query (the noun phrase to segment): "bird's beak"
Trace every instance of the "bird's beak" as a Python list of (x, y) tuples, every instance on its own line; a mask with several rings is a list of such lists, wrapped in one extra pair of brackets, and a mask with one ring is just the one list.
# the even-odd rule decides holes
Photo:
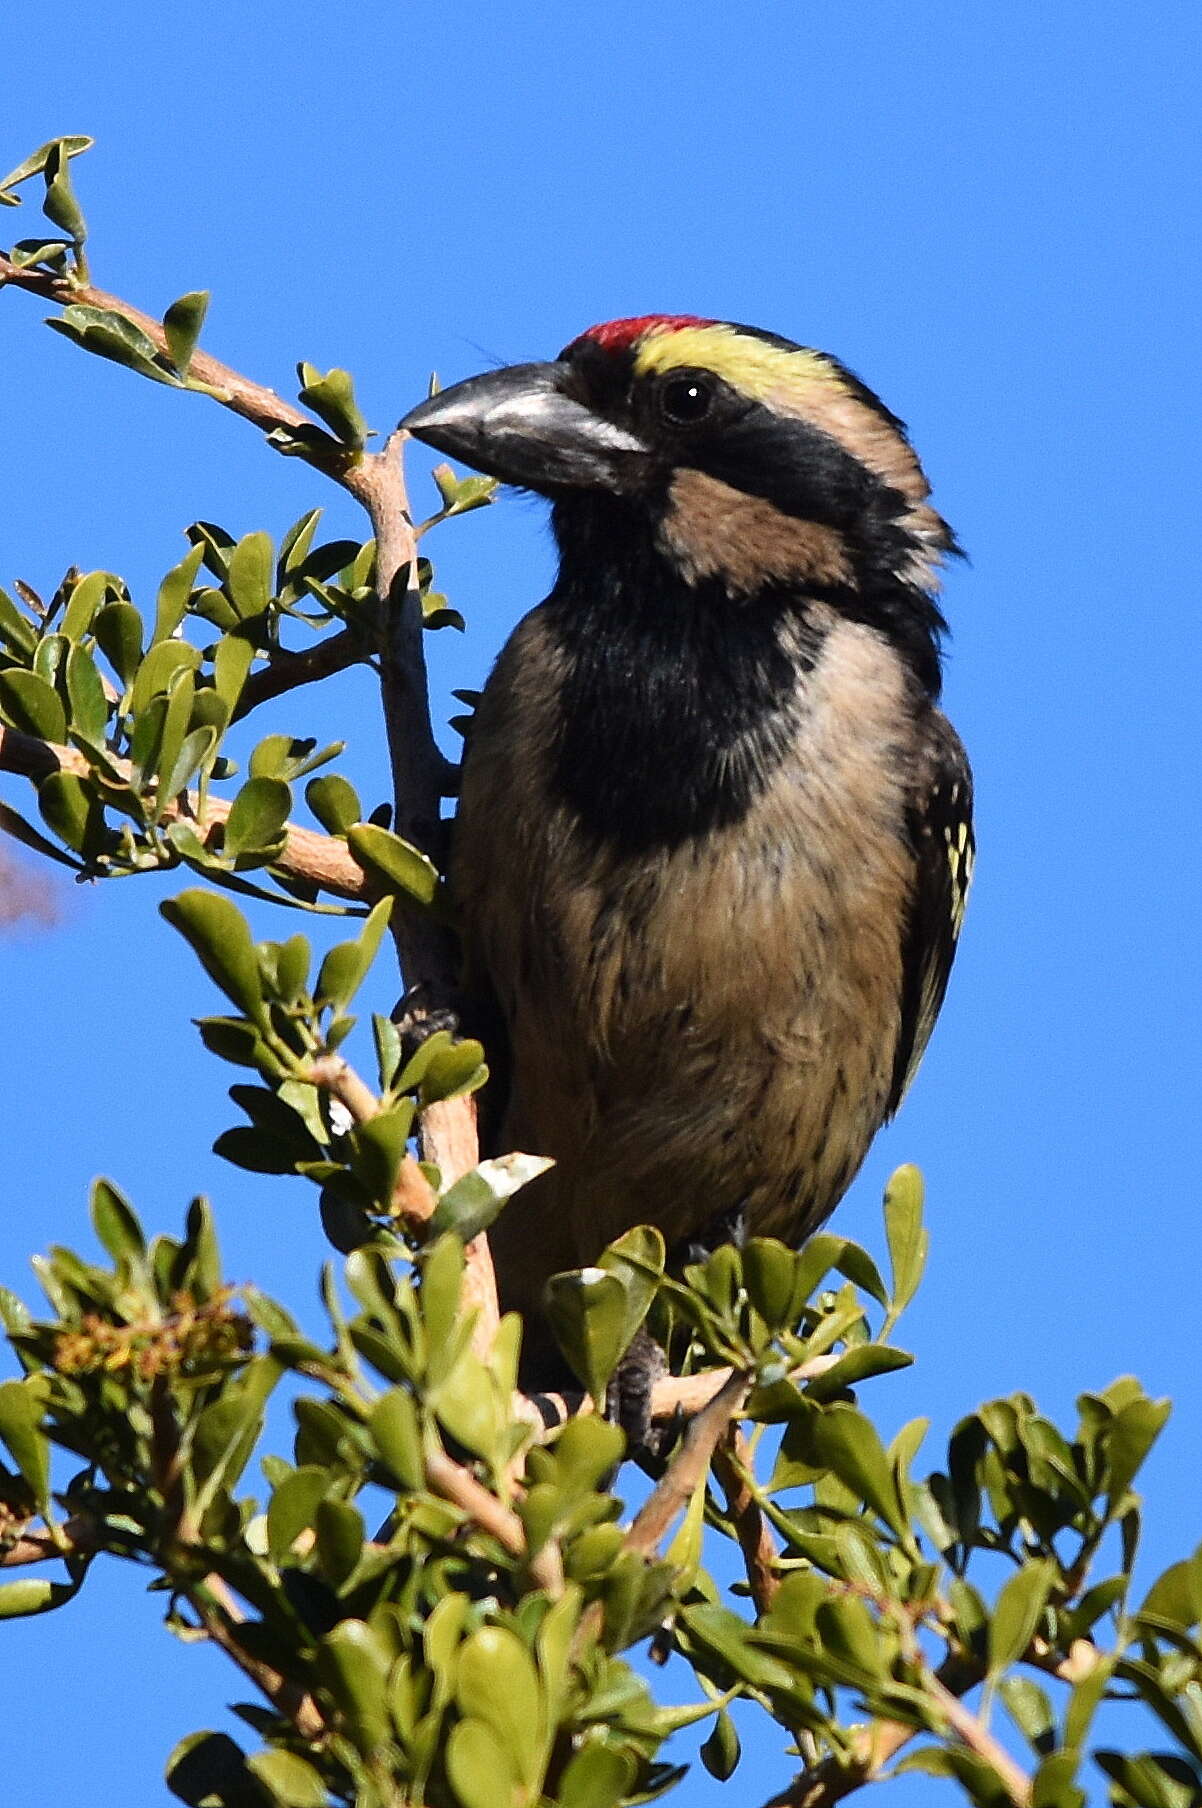
[(649, 454), (647, 445), (634, 434), (596, 414), (563, 391), (566, 367), (557, 363), (536, 363), (514, 366), (461, 382), (414, 408), (399, 426), (434, 447), (505, 482), (542, 492), (581, 487), (622, 488)]

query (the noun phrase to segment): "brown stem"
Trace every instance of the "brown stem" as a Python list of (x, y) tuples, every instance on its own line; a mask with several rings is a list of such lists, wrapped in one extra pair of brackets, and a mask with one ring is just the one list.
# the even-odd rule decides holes
[(247, 1652), (238, 1640), (236, 1627), (244, 1623), (246, 1617), (223, 1579), (210, 1573), (199, 1588), (190, 1592), (189, 1597), (208, 1635), (256, 1685), (280, 1715), (291, 1721), (302, 1738), (310, 1741), (318, 1739), (326, 1731), (326, 1723), (312, 1695), (261, 1659)]
[[(401, 455), (405, 435), (397, 430), (378, 453), (367, 454), (316, 441), (311, 460), (355, 497), (369, 513), (377, 544), (377, 583), (388, 628), (381, 650), (382, 696), (392, 771), (395, 831), (436, 857), (440, 854), (441, 806), (446, 763), (435, 741), (430, 718), (421, 605), (417, 581), (417, 539), (408, 505)], [(457, 978), (453, 938), (429, 914), (400, 908), (394, 912), (393, 929), (408, 989), (419, 988), (433, 1009), (452, 999)], [(193, 354), (188, 375), (209, 387), (220, 402), (267, 433), (277, 428), (313, 430), (313, 422), (302, 410), (199, 349)], [(0, 255), (0, 280), (63, 305), (82, 304), (117, 312), (138, 326), (161, 353), (169, 352), (162, 322), (89, 283), (42, 271), (20, 269)], [(448, 1102), (424, 1115), (422, 1152), (437, 1163), (447, 1184), (477, 1164), (478, 1152), (473, 1104), (467, 1099)], [(283, 867), (299, 855), (307, 867), (299, 874), (342, 896), (363, 897), (365, 879), (345, 848), (342, 852), (343, 875), (327, 871), (320, 877), (307, 869), (328, 838), (309, 836), (312, 847), (293, 840), (309, 832), (290, 831)], [(485, 1325), (496, 1323), (496, 1292), (486, 1243), (469, 1255), (469, 1273)], [(224, 808), (211, 803), (205, 821), (222, 820)]]
[(752, 1380), (745, 1371), (733, 1370), (709, 1403), (692, 1421), (676, 1457), (635, 1518), (626, 1536), (626, 1547), (647, 1556), (653, 1555), (676, 1515), (687, 1506), (696, 1489), (703, 1484), (715, 1448), (743, 1403)]
[(780, 1585), (776, 1567), (780, 1551), (765, 1521), (747, 1477), (753, 1466), (746, 1438), (737, 1424), (732, 1424), (725, 1439), (716, 1446), (713, 1462), (714, 1472), (723, 1489), (729, 1514), (734, 1524), (744, 1562), (750, 1592), (759, 1614), (767, 1613)]
[(1031, 1799), (1031, 1780), (1027, 1773), (1013, 1760), (980, 1719), (964, 1706), (963, 1702), (934, 1675), (926, 1677), (927, 1690), (960, 1740), (989, 1766), (999, 1778), (1016, 1808), (1026, 1808)]
[[(271, 390), (248, 379), (198, 348), (191, 360), (189, 375), (218, 392), (215, 399), (267, 433), (278, 427), (313, 429), (312, 418)], [(139, 327), (163, 354), (169, 352), (161, 321), (89, 283), (78, 283), (67, 277), (30, 269), (20, 269), (0, 253), (0, 285), (11, 284), (63, 306), (84, 305), (116, 312)]]
[[(665, 1425), (678, 1416), (690, 1418), (703, 1410), (729, 1381), (734, 1371), (725, 1367), (681, 1377), (667, 1376), (653, 1385), (650, 1404), (652, 1424)], [(536, 1417), (544, 1432), (556, 1430), (571, 1418), (595, 1410), (588, 1396), (544, 1391), (534, 1396), (515, 1395), (515, 1412), (533, 1423)], [(813, 1358), (790, 1373), (789, 1379), (796, 1383), (803, 1383), (828, 1372), (841, 1358), (831, 1353)]]
[(486, 1489), (463, 1467), (441, 1452), (432, 1452), (425, 1459), (426, 1477), (433, 1491), (463, 1511), (483, 1530), (495, 1538), (510, 1555), (527, 1560), (530, 1575), (537, 1585), (555, 1596), (563, 1591), (563, 1570), (558, 1546), (552, 1539), (533, 1556), (529, 1556), (525, 1528), (520, 1518)]
[(363, 642), (353, 631), (346, 629), (325, 638), (303, 652), (280, 651), (273, 654), (266, 665), (251, 672), (246, 681), (231, 719), (238, 722), (261, 704), (305, 685), (321, 680), (365, 659)]
[[(438, 857), (445, 762), (435, 740), (430, 715), (420, 592), (417, 583), (417, 540), (409, 508), (402, 461), (403, 433), (398, 430), (356, 473), (360, 488), (356, 491), (371, 517), (377, 545), (377, 582), (387, 628), (381, 647), (381, 687), (394, 793), (394, 827), (399, 834)], [(457, 982), (457, 955), (452, 936), (431, 915), (397, 909), (392, 924), (407, 985), (431, 1009), (454, 998)], [(438, 1167), (444, 1187), (472, 1169), (480, 1158), (474, 1101), (466, 1097), (427, 1106), (421, 1124), (421, 1154)], [(487, 1239), (481, 1236), (467, 1246), (464, 1284), (464, 1302), (478, 1308), (476, 1346), (487, 1352), (499, 1321), (495, 1276)]]
[[(311, 1082), (339, 1100), (356, 1124), (366, 1123), (380, 1111), (380, 1100), (342, 1057), (337, 1055), (323, 1055), (310, 1063), (309, 1076)], [(426, 1223), (432, 1215), (437, 1203), (436, 1195), (417, 1161), (407, 1154), (401, 1164), (391, 1204), (399, 1217), (418, 1225)]]
[[(287, 825), (284, 848), (273, 864), (285, 873), (342, 898), (362, 902), (371, 894), (366, 876), (342, 840), (293, 825)], [(92, 770), (84, 756), (73, 748), (38, 739), (0, 724), (0, 769), (18, 773), (38, 782), (58, 770), (87, 778)], [(233, 804), (210, 796), (202, 807), (194, 793), (172, 801), (163, 812), (164, 821), (188, 820), (206, 844), (213, 839), (213, 831), (227, 819)], [(129, 772), (128, 762), (112, 761), (125, 777)]]

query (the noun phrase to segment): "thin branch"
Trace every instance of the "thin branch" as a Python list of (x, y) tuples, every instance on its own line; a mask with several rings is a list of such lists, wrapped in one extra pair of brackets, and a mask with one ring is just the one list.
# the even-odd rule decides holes
[(242, 719), (261, 704), (306, 685), (319, 681), (364, 660), (365, 654), (362, 638), (349, 628), (318, 641), (304, 652), (278, 651), (272, 655), (267, 664), (252, 671), (246, 680), (231, 719), (236, 722)]
[[(290, 824), (286, 826), (284, 848), (272, 864), (285, 873), (349, 901), (363, 902), (371, 895), (368, 879), (345, 843), (338, 838)], [(0, 724), (0, 769), (17, 773), (39, 782), (57, 770), (88, 778), (92, 770), (86, 758), (74, 748), (41, 740)], [(202, 809), (197, 795), (190, 793), (169, 803), (162, 814), (165, 821), (184, 820), (193, 825), (206, 845), (213, 837), (213, 831), (227, 820), (233, 804), (223, 799), (208, 797)], [(126, 777), (130, 773), (128, 763), (114, 759), (113, 763)]]
[(463, 1511), (484, 1531), (496, 1539), (509, 1554), (526, 1562), (531, 1577), (539, 1587), (556, 1596), (562, 1592), (564, 1578), (558, 1544), (552, 1538), (534, 1555), (529, 1554), (526, 1530), (519, 1516), (482, 1486), (466, 1469), (441, 1452), (430, 1452), (425, 1459), (426, 1477), (433, 1491)]
[(651, 1557), (677, 1514), (686, 1508), (697, 1488), (703, 1485), (715, 1448), (743, 1404), (752, 1381), (749, 1373), (734, 1369), (706, 1407), (692, 1421), (677, 1455), (631, 1524), (625, 1542), (628, 1549)]
[[(381, 689), (392, 771), (395, 831), (436, 857), (441, 853), (441, 805), (447, 764), (435, 741), (430, 717), (421, 602), (417, 582), (417, 538), (408, 504), (401, 455), (405, 435), (397, 430), (377, 454), (360, 453), (316, 439), (305, 456), (354, 496), (369, 513), (377, 545), (377, 582), (387, 626), (381, 650)], [(454, 997), (456, 957), (452, 936), (428, 914), (402, 908), (394, 911), (392, 927), (408, 988), (420, 987), (435, 1009)], [(188, 375), (209, 387), (217, 400), (268, 434), (279, 427), (313, 433), (314, 423), (302, 410), (199, 349), (193, 353)], [(81, 304), (117, 312), (138, 326), (161, 353), (170, 355), (162, 322), (110, 294), (75, 278), (19, 267), (0, 255), (0, 280), (64, 306)], [(475, 1166), (479, 1156), (473, 1105), (467, 1098), (432, 1106), (422, 1115), (422, 1153), (437, 1164), (446, 1184)], [(363, 897), (365, 877), (344, 849), (343, 860), (351, 868), (340, 886), (336, 874), (315, 875), (309, 868), (326, 838), (312, 836), (313, 848), (293, 840), (307, 831), (291, 831), (282, 864), (288, 871), (295, 856), (302, 857), (306, 869), (298, 873), (340, 896)], [(484, 1325), (496, 1326), (496, 1292), (487, 1245), (483, 1242), (469, 1253), (469, 1273)], [(205, 821), (222, 820), (221, 805), (210, 804)]]
[(963, 1702), (933, 1674), (925, 1678), (927, 1690), (959, 1739), (995, 1772), (1016, 1808), (1026, 1808), (1030, 1802), (1032, 1786), (1030, 1777), (1009, 1755), (980, 1719), (964, 1706)]
[[(430, 715), (423, 619), (417, 577), (417, 541), (408, 501), (402, 459), (405, 434), (398, 431), (357, 470), (358, 494), (371, 518), (377, 546), (377, 584), (387, 630), (381, 648), (381, 688), (394, 794), (394, 827), (400, 835), (437, 856), (442, 835), (441, 809), (446, 763), (435, 739)], [(435, 1009), (455, 998), (459, 960), (452, 936), (431, 914), (398, 909), (393, 916), (393, 928), (407, 988)], [(444, 1187), (476, 1167), (480, 1154), (475, 1105), (470, 1096), (429, 1105), (422, 1114), (420, 1131), (422, 1156), (438, 1167)], [(476, 1347), (484, 1354), (490, 1348), (500, 1318), (495, 1275), (487, 1238), (482, 1235), (467, 1245), (463, 1301), (477, 1308)]]
[[(864, 1785), (877, 1780), (885, 1766), (922, 1730), (906, 1723), (881, 1718), (855, 1730), (850, 1753), (841, 1757), (832, 1756), (802, 1772), (782, 1791), (764, 1804), (762, 1808), (829, 1808)], [(961, 1698), (984, 1679), (984, 1665), (953, 1656), (926, 1677), (928, 1691), (958, 1737), (995, 1769), (1016, 1805), (1030, 1802), (1031, 1780), (1009, 1758), (976, 1716), (963, 1707)], [(1087, 1640), (1076, 1641), (1067, 1658), (1057, 1660), (1037, 1638), (1021, 1659), (1073, 1685), (1102, 1659), (1097, 1647)]]
[[(340, 1102), (356, 1124), (364, 1124), (379, 1113), (381, 1102), (362, 1079), (340, 1055), (324, 1055), (312, 1062), (309, 1069), (310, 1080)], [(417, 1161), (408, 1153), (401, 1163), (391, 1203), (396, 1215), (417, 1226), (427, 1223), (437, 1205), (437, 1196)]]
[(762, 1615), (768, 1611), (779, 1588), (781, 1579), (776, 1567), (780, 1552), (774, 1537), (764, 1518), (747, 1477), (752, 1465), (747, 1441), (738, 1424), (732, 1424), (725, 1439), (714, 1450), (713, 1468), (725, 1495), (728, 1512), (734, 1524), (744, 1562), (749, 1588), (758, 1613)]
[[(731, 1368), (723, 1367), (684, 1377), (667, 1376), (653, 1384), (650, 1405), (651, 1422), (656, 1425), (664, 1425), (677, 1418), (692, 1418), (709, 1405), (735, 1373)], [(515, 1395), (515, 1414), (541, 1426), (544, 1435), (557, 1429), (575, 1416), (586, 1415), (595, 1409), (589, 1396), (548, 1391), (530, 1395)], [(841, 1358), (833, 1353), (812, 1358), (791, 1372), (788, 1378), (795, 1383), (804, 1383), (828, 1372)]]
[(312, 1695), (263, 1660), (247, 1652), (238, 1640), (236, 1627), (245, 1623), (246, 1617), (222, 1578), (212, 1572), (188, 1595), (208, 1635), (256, 1685), (279, 1713), (290, 1721), (304, 1740), (316, 1740), (327, 1730), (325, 1720)]
[[(312, 430), (314, 423), (307, 414), (266, 387), (253, 382), (198, 348), (192, 356), (188, 374), (217, 392), (214, 398), (267, 433), (278, 427)], [(0, 284), (21, 288), (62, 306), (83, 305), (116, 312), (133, 323), (154, 343), (157, 351), (170, 356), (162, 322), (115, 296), (88, 283), (34, 269), (20, 269), (0, 253)]]

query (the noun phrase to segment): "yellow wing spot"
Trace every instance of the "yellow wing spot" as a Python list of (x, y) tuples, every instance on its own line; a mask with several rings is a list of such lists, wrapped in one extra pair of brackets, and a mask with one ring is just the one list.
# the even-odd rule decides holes
[(845, 395), (850, 393), (833, 366), (818, 353), (807, 348), (788, 349), (739, 333), (735, 327), (722, 323), (705, 326), (677, 328), (653, 328), (639, 346), (634, 366), (639, 376), (682, 367), (698, 367), (712, 371), (746, 395), (761, 401), (792, 401), (799, 406), (816, 393)]

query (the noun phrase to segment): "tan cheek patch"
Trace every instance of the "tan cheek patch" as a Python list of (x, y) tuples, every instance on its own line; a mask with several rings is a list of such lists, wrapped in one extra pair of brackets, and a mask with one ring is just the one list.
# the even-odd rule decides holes
[(767, 581), (804, 579), (822, 585), (849, 585), (855, 580), (843, 538), (832, 528), (783, 514), (768, 501), (741, 492), (701, 472), (683, 469), (674, 476), (669, 492), (669, 506), (660, 531), (664, 549), (681, 565), (690, 579), (717, 577), (735, 594), (752, 594)]

